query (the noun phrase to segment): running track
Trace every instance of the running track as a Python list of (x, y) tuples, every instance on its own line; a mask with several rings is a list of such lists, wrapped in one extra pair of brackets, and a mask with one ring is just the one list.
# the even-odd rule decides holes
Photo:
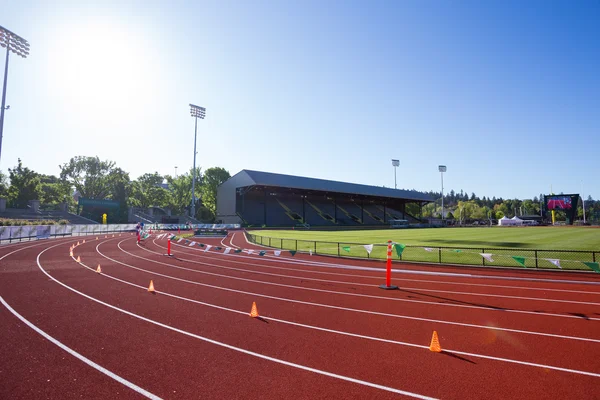
[[(173, 257), (165, 257), (167, 240), (154, 235), (139, 245), (134, 236), (127, 234), (98, 237), (90, 236), (0, 246), (0, 399), (69, 398), (298, 399), (376, 399), (401, 398), (488, 399), (600, 399), (600, 276), (596, 274), (501, 270), (396, 264), (392, 279), (402, 290), (388, 292), (378, 288), (385, 278), (382, 262), (348, 260), (282, 252), (280, 257), (209, 250), (172, 242)], [(247, 242), (241, 231), (222, 239), (199, 239), (202, 243), (248, 249), (261, 248)], [(430, 352), (429, 346), (433, 330), (437, 330), (444, 353)], [(257, 304), (260, 318), (249, 317), (252, 302)], [(69, 257), (69, 247), (78, 241), (82, 242)], [(157, 293), (146, 290), (152, 279)]]

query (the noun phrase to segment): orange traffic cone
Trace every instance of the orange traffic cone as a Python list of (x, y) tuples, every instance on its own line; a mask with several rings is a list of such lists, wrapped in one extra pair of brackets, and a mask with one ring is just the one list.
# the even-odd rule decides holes
[(85, 242), (85, 239), (83, 239), (82, 244), (86, 243)]
[(102, 272), (101, 267), (99, 264), (96, 271), (97, 273), (101, 273)]
[(250, 314), (251, 317), (255, 318), (259, 316), (257, 309), (256, 303), (254, 302), (253, 302)]
[(73, 252), (71, 249), (69, 254), (71, 258), (72, 256), (73, 258)]
[(77, 245), (78, 247), (80, 244), (78, 240)]
[(97, 238), (96, 236), (96, 240), (99, 240), (98, 236)]
[(153, 293), (155, 292), (154, 285), (153, 286), (153, 282), (151, 279), (150, 284), (148, 288), (148, 292)]
[(434, 331), (433, 333), (431, 342), (430, 347), (430, 351), (435, 352), (442, 352), (442, 350), (439, 341), (437, 331)]
[(78, 256), (76, 261), (79, 263), (81, 263), (81, 261), (80, 256)]

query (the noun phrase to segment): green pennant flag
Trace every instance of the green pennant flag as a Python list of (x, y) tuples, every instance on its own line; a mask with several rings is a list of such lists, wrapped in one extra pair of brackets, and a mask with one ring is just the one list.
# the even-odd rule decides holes
[(259, 256), (264, 256), (266, 253), (266, 251), (260, 251), (259, 254)]
[(512, 256), (513, 259), (520, 264), (525, 267), (525, 257), (517, 256)]
[(455, 249), (456, 250), (452, 250), (457, 253), (461, 253), (462, 251), (463, 250)]
[(294, 256), (295, 256), (296, 252), (297, 251), (290, 250), (291, 255)]
[(600, 273), (600, 264), (597, 262), (584, 262), (584, 264), (593, 270), (599, 273)]
[(201, 247), (205, 247), (205, 245), (203, 243), (199, 243), (200, 248)]
[(234, 253), (241, 253), (242, 251), (242, 249), (236, 249), (235, 248)]
[(217, 246), (216, 248), (215, 246), (215, 250), (222, 250), (222, 248)]
[(350, 246), (343, 246), (342, 249), (347, 252), (350, 252)]
[(189, 244), (190, 242), (191, 241), (186, 239), (185, 242), (185, 244)]
[(394, 247), (399, 258), (400, 257), (401, 257), (404, 250), (406, 246), (407, 245), (401, 244), (396, 243), (395, 245), (394, 243)]

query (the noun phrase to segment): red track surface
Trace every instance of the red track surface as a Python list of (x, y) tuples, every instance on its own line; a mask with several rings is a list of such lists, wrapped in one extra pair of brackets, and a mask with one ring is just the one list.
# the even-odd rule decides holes
[[(165, 257), (167, 241), (154, 235), (139, 246), (134, 236), (122, 234), (105, 238), (85, 237), (87, 241), (74, 249), (74, 258), (69, 257), (69, 247), (83, 237), (0, 246), (0, 342), (0, 398), (136, 398), (157, 396), (162, 398), (361, 399), (403, 398), (504, 399), (600, 399), (600, 275), (594, 274), (521, 271), (396, 264), (392, 280), (401, 290), (387, 292), (377, 287), (386, 280), (382, 262), (348, 260), (282, 252), (281, 257), (237, 254), (186, 246), (184, 242), (171, 244), (174, 257)], [(201, 243), (258, 250), (238, 232), (225, 239), (198, 239)], [(430, 352), (429, 345), (434, 329), (439, 335), (443, 353)], [(261, 319), (248, 316), (253, 301), (257, 304)], [(153, 295), (146, 290), (152, 279), (157, 292)], [(94, 272), (100, 263), (103, 273)]]

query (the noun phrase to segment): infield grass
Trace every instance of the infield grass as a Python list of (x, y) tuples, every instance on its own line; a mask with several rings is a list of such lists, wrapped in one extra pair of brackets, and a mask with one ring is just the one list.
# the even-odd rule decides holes
[[(525, 267), (558, 268), (548, 259), (560, 259), (561, 267), (565, 269), (590, 269), (582, 263), (597, 261), (592, 253), (560, 252), (573, 251), (600, 252), (600, 229), (591, 227), (471, 227), (463, 228), (396, 229), (339, 231), (297, 230), (257, 230), (248, 232), (257, 236), (257, 243), (276, 248), (354, 257), (386, 258), (386, 244), (388, 240), (406, 245), (402, 256), (403, 260), (412, 261), (480, 265), (484, 264), (480, 253), (492, 253), (494, 261), (485, 261), (486, 265), (509, 266), (517, 267), (522, 266), (514, 257), (523, 257)], [(370, 255), (363, 245), (375, 245)]]

